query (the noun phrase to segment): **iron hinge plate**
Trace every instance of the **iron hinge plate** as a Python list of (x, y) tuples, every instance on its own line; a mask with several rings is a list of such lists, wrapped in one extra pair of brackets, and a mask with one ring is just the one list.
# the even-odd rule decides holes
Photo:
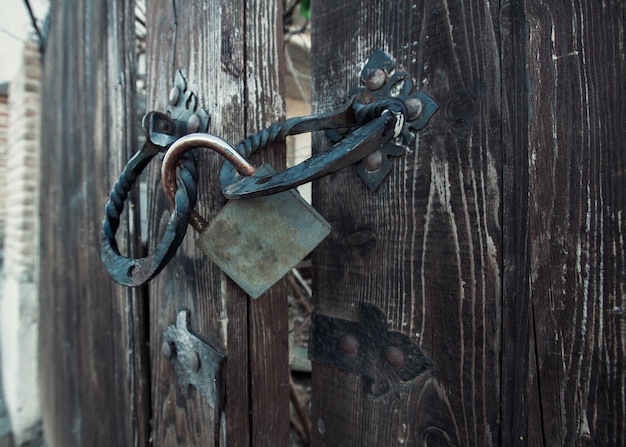
[(169, 360), (174, 369), (184, 397), (189, 398), (189, 387), (193, 386), (205, 398), (218, 417), (224, 395), (222, 373), (226, 360), (225, 354), (201, 340), (189, 331), (189, 310), (183, 310), (178, 313), (176, 324), (169, 326), (163, 334), (162, 354)]
[(431, 369), (432, 363), (422, 352), (417, 344), (404, 334), (388, 330), (386, 317), (378, 307), (367, 303), (362, 305), (362, 316), (357, 322), (315, 313), (312, 322), (309, 357), (312, 361), (363, 375), (367, 391), (372, 395), (377, 396), (385, 394), (396, 384), (413, 379)]

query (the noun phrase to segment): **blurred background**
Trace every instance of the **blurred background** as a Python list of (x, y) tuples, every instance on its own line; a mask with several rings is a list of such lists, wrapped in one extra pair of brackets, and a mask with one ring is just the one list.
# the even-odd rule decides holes
[(29, 12), (29, 6), (41, 32), (44, 32), (45, 23), (49, 6), (49, 0), (0, 0), (0, 83), (4, 83), (10, 81), (14, 76), (19, 66), (21, 53), (24, 43), (29, 40), (36, 40), (38, 37)]
[[(25, 321), (30, 319), (24, 315), (15, 319), (15, 309), (18, 313), (22, 296), (33, 296), (32, 278), (15, 279), (11, 272), (6, 272), (4, 262), (5, 257), (4, 242), (6, 231), (6, 197), (7, 167), (8, 133), (10, 117), (9, 108), (10, 87), (23, 64), (26, 46), (33, 46), (36, 55), (44, 41), (49, 7), (49, 0), (0, 0), (0, 190), (3, 196), (0, 202), (0, 300), (2, 304), (0, 318), (0, 386), (0, 447), (13, 447), (17, 441), (12, 426), (9, 406), (12, 409), (20, 432), (17, 437), (21, 445), (36, 446), (43, 445), (38, 402), (33, 402), (32, 393), (21, 390), (22, 385), (29, 383), (35, 387), (36, 371), (30, 370), (22, 375), (27, 379), (23, 384), (19, 384), (20, 368), (25, 362), (30, 365), (36, 365), (36, 325)], [(5, 394), (12, 394), (16, 397), (7, 407)], [(37, 305), (29, 300), (31, 305), (29, 315), (37, 311)], [(25, 330), (28, 334), (21, 339), (20, 333)], [(24, 222), (19, 219), (15, 224), (20, 227)], [(23, 153), (21, 145), (16, 145), (16, 149)], [(6, 372), (3, 377), (5, 363), (12, 366), (6, 368)], [(7, 386), (13, 388), (5, 393), (4, 387)], [(30, 402), (21, 401), (20, 394)], [(33, 263), (31, 251), (30, 256), (30, 267)], [(17, 351), (13, 352), (11, 345), (17, 347)], [(7, 323), (11, 319), (15, 324)], [(35, 197), (31, 197), (31, 205)], [(27, 346), (21, 344), (22, 339)]]

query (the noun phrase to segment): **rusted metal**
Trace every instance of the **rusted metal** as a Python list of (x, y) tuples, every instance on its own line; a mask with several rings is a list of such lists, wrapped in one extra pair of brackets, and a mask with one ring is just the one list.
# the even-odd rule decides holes
[(215, 347), (203, 341), (189, 331), (189, 310), (184, 310), (178, 313), (176, 324), (168, 327), (163, 334), (163, 347), (168, 345), (169, 349), (162, 349), (162, 353), (174, 368), (182, 394), (185, 398), (189, 398), (189, 387), (193, 386), (206, 400), (209, 405), (214, 411), (214, 433), (219, 436), (219, 423), (225, 395), (224, 383), (222, 374), (226, 360), (226, 355)]
[(422, 352), (417, 344), (404, 334), (388, 330), (386, 318), (380, 309), (371, 304), (362, 304), (362, 317), (356, 322), (328, 316), (317, 313), (313, 315), (309, 353), (309, 357), (312, 361), (363, 375), (367, 392), (376, 396), (383, 395), (398, 383), (409, 381), (431, 369), (432, 363)]
[[(167, 151), (162, 163), (162, 183), (167, 197), (171, 204), (174, 204), (177, 189), (176, 176), (177, 166), (184, 155), (188, 152), (195, 149), (209, 149), (217, 152), (228, 160), (236, 169), (241, 175), (250, 176), (256, 172), (256, 167), (251, 164), (232, 146), (224, 140), (216, 136), (205, 133), (195, 133), (187, 135), (176, 140)], [(204, 231), (208, 224), (206, 220), (200, 216), (196, 211), (190, 210), (190, 224), (200, 233)]]
[[(353, 98), (355, 105), (379, 104), (392, 99), (400, 100), (404, 105), (405, 111), (404, 115), (405, 121), (400, 132), (400, 138), (390, 141), (380, 148), (381, 162), (374, 170), (370, 160), (364, 159), (357, 168), (357, 173), (370, 189), (376, 190), (393, 169), (389, 157), (397, 157), (403, 155), (409, 145), (413, 144), (415, 138), (414, 133), (424, 128), (438, 109), (437, 103), (423, 90), (415, 89), (412, 79), (407, 73), (400, 71), (394, 71), (394, 60), (380, 49), (374, 52), (362, 70), (360, 78), (363, 85), (349, 93)], [(333, 142), (338, 142), (347, 135), (330, 130), (326, 132)]]
[[(190, 224), (201, 234), (196, 242), (197, 246), (249, 295), (256, 299), (279, 280), (318, 245), (330, 232), (330, 225), (295, 191), (284, 191), (283, 194), (274, 194), (249, 200), (228, 203), (210, 224), (195, 211), (190, 211)], [(164, 158), (162, 165), (162, 183), (170, 202), (177, 192), (176, 170), (179, 160), (192, 149), (209, 149), (217, 152), (226, 158), (243, 178), (261, 182), (274, 172), (269, 166), (263, 166), (258, 170), (223, 139), (209, 134), (191, 134), (179, 139), (171, 145)]]
[(180, 183), (173, 202), (174, 208), (162, 239), (151, 254), (143, 258), (132, 258), (124, 256), (120, 253), (115, 237), (126, 200), (137, 179), (155, 155), (165, 150), (179, 138), (189, 132), (190, 125), (202, 131), (206, 130), (210, 119), (208, 114), (198, 106), (197, 97), (187, 89), (187, 83), (180, 70), (176, 75), (173, 87), (168, 98), (167, 114), (156, 112), (147, 113), (144, 117), (143, 124), (147, 139), (142, 147), (125, 166), (118, 180), (109, 194), (109, 199), (105, 207), (105, 214), (102, 225), (101, 259), (112, 278), (117, 282), (123, 285), (134, 287), (144, 284), (158, 274), (174, 255), (185, 235), (190, 215), (189, 210), (195, 207), (197, 175), (193, 154), (188, 154), (181, 161), (178, 177)]
[[(243, 200), (230, 201), (211, 222), (209, 226), (197, 239), (196, 245), (250, 296), (255, 299), (260, 296), (294, 267), (320, 243), (331, 231), (331, 225), (293, 189), (276, 194)], [(262, 165), (253, 178), (258, 178), (272, 173), (270, 166)]]
[[(348, 102), (338, 109), (328, 113), (288, 119), (249, 137), (234, 147), (217, 136), (203, 133), (208, 127), (209, 116), (198, 104), (198, 98), (187, 89), (187, 84), (181, 72), (177, 73), (174, 86), (169, 93), (167, 111), (173, 120), (154, 111), (146, 115), (144, 123), (148, 123), (146, 150), (153, 154), (167, 148), (162, 167), (162, 182), (168, 199), (176, 208), (165, 236), (154, 255), (140, 260), (130, 260), (121, 256), (115, 243), (114, 235), (128, 190), (149, 159), (143, 154), (129, 164), (111, 194), (103, 227), (103, 260), (116, 281), (129, 285), (139, 285), (156, 275), (173, 255), (183, 236), (188, 221), (201, 234), (207, 229), (209, 223), (193, 210), (195, 202), (195, 179), (181, 170), (178, 175), (190, 179), (185, 186), (184, 178), (177, 185), (177, 169), (185, 153), (197, 148), (213, 149), (227, 159), (220, 172), (220, 184), (224, 195), (231, 199), (252, 198), (280, 193), (337, 171), (357, 162), (362, 162), (357, 171), (371, 189), (375, 189), (392, 168), (387, 157), (402, 155), (405, 147), (391, 142), (400, 136), (407, 144), (413, 141), (412, 131), (422, 129), (438, 108), (437, 104), (423, 91), (413, 92), (412, 82), (406, 73), (393, 72), (393, 62), (389, 56), (377, 49), (362, 71), (360, 76), (364, 86), (355, 90)], [(290, 135), (323, 130), (337, 143), (329, 150), (319, 153), (300, 164), (277, 173), (273, 171), (262, 176), (256, 175), (256, 168), (246, 160), (255, 152)], [(323, 229), (311, 239), (324, 239)], [(397, 94), (392, 89), (402, 81), (402, 87)], [(178, 203), (176, 197), (182, 185), (184, 190)], [(186, 163), (190, 173), (195, 173), (195, 168)], [(184, 197), (193, 194), (193, 203)], [(253, 289), (254, 295), (262, 289)]]

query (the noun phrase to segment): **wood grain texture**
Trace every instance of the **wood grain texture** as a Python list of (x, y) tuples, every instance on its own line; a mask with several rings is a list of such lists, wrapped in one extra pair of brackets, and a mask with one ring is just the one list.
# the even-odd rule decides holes
[[(179, 310), (185, 308), (191, 310), (191, 328), (199, 337), (227, 352), (226, 372), (225, 441), (230, 445), (286, 445), (289, 426), (288, 388), (287, 307), (286, 295), (278, 286), (253, 302), (203, 254), (193, 245), (194, 233), (190, 230), (176, 257), (150, 287), (150, 308), (154, 423), (153, 441), (155, 445), (214, 445), (213, 413), (202, 397), (193, 392), (190, 399), (184, 400), (172, 369), (160, 353), (163, 330), (174, 321)], [(163, 110), (175, 71), (180, 68), (185, 72), (191, 90), (197, 93), (201, 104), (211, 115), (210, 130), (233, 144), (283, 115), (279, 69), (282, 65), (281, 8), (274, 2), (195, 2), (161, 1), (148, 4), (148, 109)], [(210, 220), (225, 204), (217, 179), (222, 160), (217, 153), (199, 152), (198, 165), (200, 175), (197, 210)], [(154, 168), (150, 180), (149, 241), (156, 241), (169, 217), (169, 208), (163, 199), (158, 169)], [(278, 168), (284, 165), (284, 155), (269, 157), (267, 153), (262, 157)]]
[[(101, 225), (107, 194), (126, 161), (136, 149), (134, 40), (133, 2), (95, 0), (87, 3), (53, 2), (51, 10), (51, 28), (44, 61), (42, 113), (41, 190), (40, 198), (41, 236), (39, 279), (40, 291), (40, 381), (45, 437), (49, 446), (81, 446), (146, 445), (149, 409), (144, 390), (143, 329), (141, 321), (141, 301), (137, 295), (113, 284), (101, 263), (99, 254)], [(133, 242), (128, 238), (128, 220), (124, 221), (118, 235), (119, 246), (127, 253), (132, 253)]]
[(597, 2), (567, 1), (558, 5), (539, 1), (525, 4), (527, 31), (528, 144), (529, 198), (528, 248), (530, 255), (530, 294), (534, 373), (529, 377), (529, 389), (540, 397), (530, 401), (529, 413), (540, 416), (541, 445), (622, 445), (626, 444), (624, 326), (624, 285), (626, 281), (623, 222), (626, 157), (624, 149), (626, 106), (626, 90), (624, 86), (624, 30), (626, 7), (622, 2)]
[[(314, 102), (319, 112), (337, 106), (357, 82), (360, 65), (378, 46), (390, 54), (442, 108), (404, 156), (394, 162), (394, 172), (377, 193), (368, 192), (350, 168), (314, 184), (314, 205), (333, 224), (333, 235), (316, 251), (314, 286), (319, 312), (356, 320), (360, 302), (375, 303), (387, 316), (390, 327), (416, 340), (434, 365), (432, 371), (378, 399), (366, 396), (358, 376), (314, 364), (313, 426), (316, 445), (623, 445), (626, 432), (624, 288), (624, 131), (624, 38), (625, 8), (622, 2), (600, 2), (484, 1), (427, 1), (395, 3), (393, 8), (366, 1), (314, 2), (312, 44)], [(349, 235), (359, 231), (370, 231), (374, 239), (360, 246), (349, 245)], [(314, 150), (326, 149), (328, 142), (318, 136)]]
[[(250, 446), (287, 446), (289, 442), (290, 419), (289, 396), (288, 298), (286, 284), (282, 281), (257, 300), (252, 300), (249, 305), (249, 337), (251, 436)], [(284, 50), (282, 14), (283, 0), (258, 0), (246, 3), (245, 16), (246, 22), (245, 35), (246, 63), (249, 68), (246, 72), (246, 135), (255, 133), (272, 124), (285, 118)], [(286, 163), (286, 144), (276, 144), (264, 150), (252, 160), (257, 164), (268, 163), (277, 169), (283, 169)]]
[[(338, 104), (358, 81), (359, 67), (377, 47), (384, 49), (417, 84), (440, 104), (440, 110), (404, 156), (394, 161), (394, 171), (376, 194), (369, 191), (350, 168), (314, 184), (314, 204), (333, 226), (333, 233), (316, 254), (315, 295), (319, 312), (355, 319), (360, 302), (375, 303), (386, 314), (390, 328), (411, 337), (434, 363), (432, 371), (414, 381), (400, 386), (377, 400), (364, 394), (362, 381), (357, 376), (314, 365), (313, 421), (315, 445), (498, 445), (501, 290), (501, 225), (500, 208), (502, 151), (499, 116), (500, 101), (498, 7), (488, 2), (406, 2), (398, 2), (391, 8), (371, 2), (314, 3), (312, 46), (314, 97), (320, 109)], [(361, 246), (350, 246), (349, 235), (362, 230), (370, 231), (376, 239)], [(332, 33), (332, 47), (323, 42)]]

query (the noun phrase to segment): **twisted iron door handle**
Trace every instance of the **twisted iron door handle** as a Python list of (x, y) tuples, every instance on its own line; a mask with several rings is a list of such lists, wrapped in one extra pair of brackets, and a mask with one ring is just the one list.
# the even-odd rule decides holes
[(109, 199), (105, 207), (105, 215), (102, 225), (101, 259), (111, 277), (120, 284), (132, 287), (140, 286), (150, 280), (160, 272), (175, 254), (186, 233), (190, 210), (195, 206), (197, 195), (196, 187), (198, 176), (193, 155), (189, 152), (181, 162), (178, 174), (178, 188), (175, 198), (175, 204), (162, 239), (151, 254), (142, 258), (132, 258), (121, 255), (115, 238), (126, 199), (137, 179), (155, 155), (167, 148), (175, 138), (168, 142), (167, 136), (173, 137), (174, 122), (166, 116), (154, 112), (145, 117), (150, 129), (158, 127), (161, 146), (148, 139), (139, 151), (132, 157), (123, 170), (109, 195)]

